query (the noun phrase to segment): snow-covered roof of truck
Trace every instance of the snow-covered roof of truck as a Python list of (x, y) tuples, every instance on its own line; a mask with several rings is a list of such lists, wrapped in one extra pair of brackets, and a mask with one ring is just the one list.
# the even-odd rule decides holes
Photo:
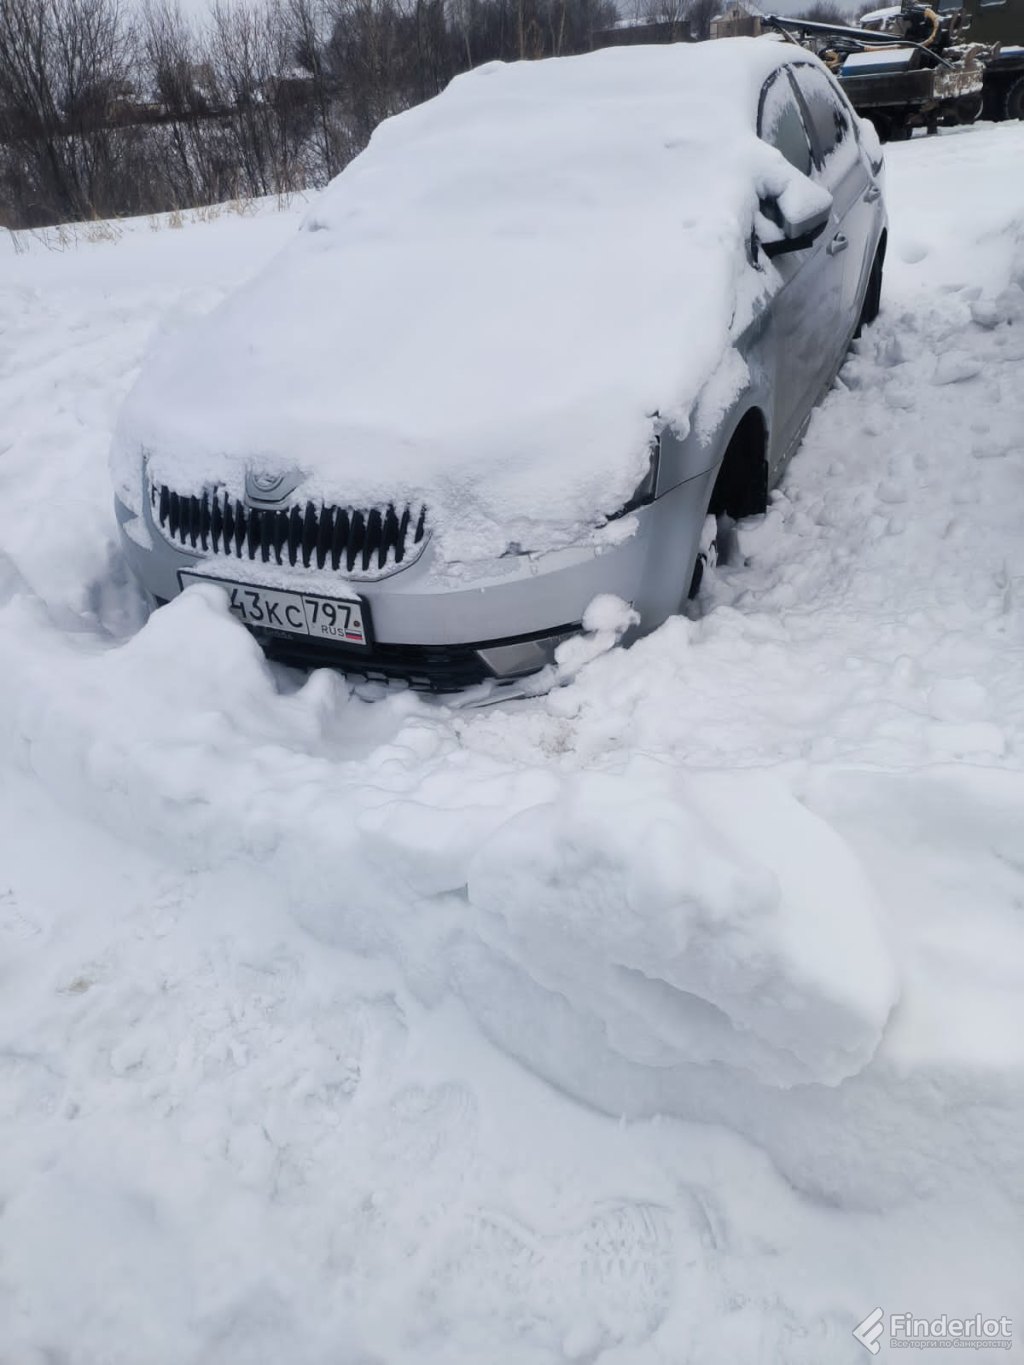
[(776, 42), (736, 39), (712, 44), (610, 49), (575, 58), (485, 66), (456, 79), (441, 96), (381, 124), (366, 150), (316, 200), (297, 237), (266, 269), (206, 317), (163, 340), (126, 405), (114, 453), (120, 486), (136, 481), (140, 446), (150, 453), (154, 472), (179, 489), (242, 480), (242, 466), (295, 466), (309, 475), (301, 495), (350, 504), (423, 499), (457, 556), (500, 550), (526, 521), (537, 549), (622, 504), (645, 472), (652, 431), (660, 421), (685, 429), (695, 404), (772, 275), (749, 267), (744, 249), (760, 194), (821, 195), (755, 134), (758, 94), (771, 69), (807, 54)]

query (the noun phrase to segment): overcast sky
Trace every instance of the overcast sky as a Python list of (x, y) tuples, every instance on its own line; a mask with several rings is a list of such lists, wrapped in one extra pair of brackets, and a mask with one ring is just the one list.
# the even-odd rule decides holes
[[(806, 10), (814, 0), (760, 0), (760, 8), (766, 13), (788, 14)], [(178, 0), (182, 11), (188, 18), (199, 19), (204, 18), (209, 12), (213, 0)], [(840, 7), (852, 16), (865, 12), (873, 7), (872, 0), (835, 0)], [(624, 17), (633, 12), (632, 0), (618, 0), (619, 8)], [(882, 4), (886, 0), (877, 0), (877, 4)], [(727, 1), (723, 0), (723, 8)]]
[[(772, 0), (772, 3), (764, 3), (759, 6), (766, 13), (776, 13), (782, 15), (798, 12), (804, 12), (811, 7), (813, 0)], [(870, 0), (834, 0), (838, 7), (851, 17), (867, 12), (873, 8), (878, 8), (885, 4), (888, 0), (878, 0), (874, 3)]]

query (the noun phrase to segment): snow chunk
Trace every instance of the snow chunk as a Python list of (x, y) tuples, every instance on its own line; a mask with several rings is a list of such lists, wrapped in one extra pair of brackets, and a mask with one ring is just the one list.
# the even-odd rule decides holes
[(879, 925), (876, 900), (854, 857), (828, 825), (801, 806), (777, 781), (757, 774), (710, 773), (660, 786), (648, 771), (643, 778), (580, 774), (555, 801), (526, 810), (494, 833), (470, 863), (468, 890), (471, 903), (492, 915), (492, 943), (549, 991), (557, 992), (583, 1013), (600, 1017), (612, 1046), (635, 1063), (656, 1067), (716, 1062), (756, 1071), (762, 1081), (783, 1086), (812, 1080), (834, 1084), (862, 1068), (873, 1054), (897, 995), (895, 970)]
[(584, 630), (588, 632), (605, 632), (620, 637), (629, 627), (639, 623), (639, 616), (630, 606), (621, 599), (611, 594), (602, 594), (594, 598), (585, 611), (582, 623)]
[(570, 638), (559, 645), (555, 652), (557, 675), (561, 681), (570, 678), (585, 664), (607, 652), (620, 642), (630, 629), (640, 623), (639, 614), (627, 603), (613, 594), (601, 594), (594, 598), (585, 611), (582, 623), (584, 633)]
[(937, 360), (932, 383), (938, 386), (962, 382), (976, 377), (982, 371), (982, 364), (980, 360), (964, 351), (954, 350), (943, 355)]

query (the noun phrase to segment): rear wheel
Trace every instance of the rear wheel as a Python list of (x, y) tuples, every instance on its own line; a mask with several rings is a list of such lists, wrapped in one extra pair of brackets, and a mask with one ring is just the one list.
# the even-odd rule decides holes
[(1003, 105), (1004, 116), (1008, 119), (1024, 119), (1024, 76), (1022, 76), (1009, 87), (1005, 95)]

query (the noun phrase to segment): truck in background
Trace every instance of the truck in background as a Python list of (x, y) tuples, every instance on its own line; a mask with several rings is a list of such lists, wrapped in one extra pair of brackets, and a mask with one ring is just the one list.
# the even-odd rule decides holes
[(919, 127), (934, 131), (938, 126), (972, 122), (981, 116), (992, 119), (1024, 118), (1024, 0), (967, 0), (957, 8), (935, 9), (920, 0), (904, 0), (900, 6), (870, 13), (855, 27), (771, 15), (765, 24), (816, 52), (834, 72), (857, 111), (874, 122), (883, 141), (908, 138)]

